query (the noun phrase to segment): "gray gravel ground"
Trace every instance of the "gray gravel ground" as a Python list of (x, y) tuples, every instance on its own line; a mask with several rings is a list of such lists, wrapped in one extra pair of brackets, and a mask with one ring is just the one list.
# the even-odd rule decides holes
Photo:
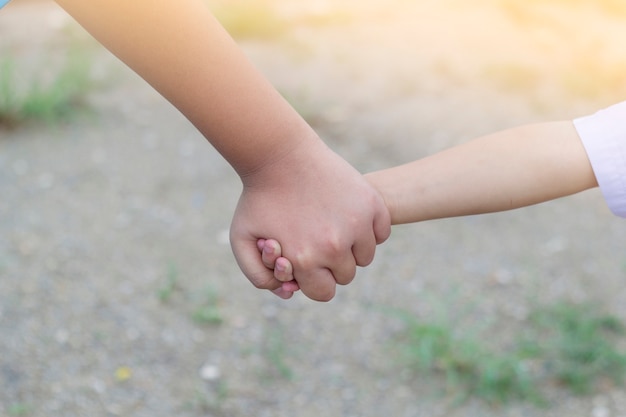
[[(180, 114), (140, 80), (70, 23), (53, 3), (17, 0), (0, 13), (0, 53), (28, 63), (57, 59), (74, 42), (89, 50), (96, 87), (89, 94), (90, 112), (68, 122), (51, 125), (32, 124), (0, 133), (0, 415), (11, 416), (392, 416), (396, 417), (477, 416), (626, 416), (626, 394), (623, 388), (608, 386), (591, 396), (574, 397), (557, 389), (549, 392), (550, 406), (542, 409), (518, 402), (498, 408), (473, 399), (459, 405), (443, 392), (437, 378), (408, 372), (394, 353), (393, 342), (404, 326), (388, 309), (406, 310), (425, 320), (436, 320), (444, 313), (459, 329), (488, 329), (484, 340), (497, 346), (523, 327), (530, 307), (565, 299), (595, 303), (626, 321), (626, 224), (609, 213), (598, 190), (514, 212), (446, 220), (394, 228), (392, 238), (378, 249), (377, 259), (330, 303), (316, 304), (299, 295), (286, 302), (254, 289), (238, 271), (227, 242), (227, 230), (241, 187), (233, 171)], [(585, 49), (570, 38), (582, 15), (602, 17), (604, 12), (577, 6), (557, 15), (548, 8), (542, 19), (518, 22), (485, 0), (473, 9), (453, 1), (394, 2), (396, 8), (371, 0), (352, 10), (351, 19), (335, 24), (293, 27), (282, 39), (241, 43), (252, 59), (314, 125), (334, 149), (363, 171), (405, 162), (481, 134), (522, 123), (577, 116), (624, 98), (624, 90), (606, 86), (610, 94), (584, 94), (581, 85), (590, 71), (594, 89), (603, 90), (604, 67), (587, 67), (567, 76), (579, 81), (576, 88), (561, 84), (564, 69), (575, 59), (559, 42)], [(614, 66), (610, 53), (623, 35), (623, 15), (588, 20), (585, 39)], [(223, 321), (196, 319), (202, 308)], [(284, 13), (293, 12), (294, 1), (284, 1)]]

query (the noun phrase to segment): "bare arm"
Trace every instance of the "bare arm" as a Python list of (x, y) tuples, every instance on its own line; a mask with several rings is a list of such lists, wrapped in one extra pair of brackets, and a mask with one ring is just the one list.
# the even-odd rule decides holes
[[(490, 134), (410, 163), (367, 174), (366, 178), (383, 196), (391, 215), (392, 224), (402, 224), (434, 219), (502, 211), (522, 207), (573, 194), (598, 185), (584, 147), (572, 122), (564, 121), (523, 126)], [(292, 280), (290, 257), (283, 257), (280, 243), (271, 239), (258, 241), (263, 260), (268, 267), (273, 268), (275, 277), (284, 283), (282, 289), (285, 294), (291, 294), (299, 288)]]
[(519, 127), (502, 131), (482, 137), (407, 164), (367, 174), (367, 179), (382, 193), (391, 214), (393, 224), (409, 223), (432, 219), (502, 211), (526, 206), (569, 195), (598, 185), (583, 146), (571, 121), (560, 121)]
[(200, 0), (56, 0), (59, 4), (97, 39), (148, 82), (183, 113), (228, 161), (242, 178), (244, 189), (231, 226), (231, 243), (238, 262), (245, 275), (259, 288), (276, 289), (281, 285), (262, 263), (256, 245), (256, 239), (269, 237), (278, 239), (293, 263), (295, 276), (303, 292), (313, 299), (327, 300), (333, 297), (336, 283), (348, 283), (354, 276), (357, 265), (365, 265), (371, 261), (377, 243), (385, 240), (389, 234), (389, 219), (382, 198), (351, 166), (327, 148), (315, 133), (253, 66)]
[(168, 0), (57, 0), (59, 4), (105, 46), (148, 82), (183, 113), (224, 156), (241, 176), (259, 169), (293, 149), (301, 141), (317, 141), (316, 135), (251, 64), (229, 36), (215, 19), (201, 0), (172, 1)]

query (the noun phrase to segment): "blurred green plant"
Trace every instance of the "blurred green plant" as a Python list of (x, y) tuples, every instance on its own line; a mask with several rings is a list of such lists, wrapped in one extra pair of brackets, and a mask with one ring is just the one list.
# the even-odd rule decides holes
[(616, 384), (622, 384), (626, 366), (626, 354), (618, 350), (617, 336), (623, 333), (623, 326), (615, 317), (601, 314), (589, 306), (566, 303), (559, 303), (546, 308), (540, 308), (532, 313), (524, 336), (519, 338), (508, 352), (497, 352), (489, 349), (475, 338), (461, 337), (449, 323), (437, 324), (423, 323), (407, 313), (400, 315), (406, 326), (397, 342), (407, 363), (418, 372), (435, 372), (444, 378), (446, 392), (462, 399), (476, 397), (491, 403), (505, 403), (515, 400), (528, 401), (536, 405), (546, 405), (545, 397), (540, 390), (550, 383), (556, 382), (576, 395), (591, 393), (596, 383), (609, 379)]
[(219, 416), (223, 415), (223, 406), (229, 395), (229, 388), (226, 381), (220, 380), (212, 386), (210, 388), (206, 386), (199, 387), (194, 390), (192, 398), (186, 401), (182, 407), (187, 411), (195, 411), (200, 413), (203, 415)]
[(8, 415), (14, 417), (21, 416), (25, 416), (29, 414), (30, 412), (30, 407), (26, 404), (21, 402), (17, 402), (9, 406), (8, 411)]
[(0, 126), (13, 127), (32, 121), (41, 121), (49, 123), (68, 119), (79, 111), (85, 108), (87, 93), (91, 85), (89, 75), (89, 64), (85, 56), (77, 51), (69, 51), (62, 67), (50, 80), (45, 80), (44, 74), (34, 74), (33, 79), (25, 79), (16, 62), (10, 57), (0, 58)]
[(272, 327), (267, 333), (267, 337), (265, 347), (265, 354), (269, 362), (282, 378), (289, 380), (293, 379), (293, 372), (291, 368), (284, 359), (287, 357), (287, 351), (282, 328), (278, 327)]
[(544, 341), (538, 348), (538, 352), (544, 363), (556, 380), (576, 394), (587, 394), (591, 392), (595, 382), (608, 378), (616, 384), (622, 384), (626, 368), (626, 353), (616, 350), (617, 337), (624, 334), (624, 326), (617, 318), (599, 313), (590, 306), (565, 303), (559, 303), (549, 308), (538, 310), (530, 317), (535, 326), (535, 339)]
[(218, 325), (223, 323), (224, 319), (219, 307), (219, 296), (215, 289), (209, 286), (205, 291), (204, 296), (204, 300), (201, 305), (194, 310), (192, 314), (192, 318), (196, 323), (204, 325)]
[(528, 358), (524, 352), (518, 351), (507, 354), (495, 354), (475, 340), (456, 336), (453, 328), (445, 324), (429, 324), (421, 323), (409, 316), (404, 316), (407, 327), (402, 342), (404, 356), (412, 367), (418, 371), (426, 371), (440, 373), (444, 378), (446, 391), (461, 400), (474, 396), (492, 403), (504, 403), (515, 399), (527, 400), (539, 405), (543, 402), (525, 362)]
[(157, 295), (160, 301), (165, 303), (169, 301), (174, 293), (178, 287), (178, 278), (179, 274), (177, 265), (173, 262), (168, 263), (166, 275), (165, 280), (166, 280), (163, 286), (157, 290)]

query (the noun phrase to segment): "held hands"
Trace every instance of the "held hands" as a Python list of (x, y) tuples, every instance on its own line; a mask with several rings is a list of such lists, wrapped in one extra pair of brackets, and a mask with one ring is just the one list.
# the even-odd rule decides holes
[[(313, 141), (297, 148), (260, 170), (243, 177), (244, 187), (231, 227), (231, 244), (239, 266), (251, 282), (258, 288), (271, 290), (283, 298), (290, 298), (296, 284), (307, 297), (318, 301), (328, 301), (334, 297), (336, 286), (348, 284), (356, 275), (356, 266), (367, 266), (373, 259), (376, 245), (385, 241), (390, 233), (390, 216), (381, 196), (354, 168), (319, 141)], [(274, 255), (279, 269), (274, 271), (268, 268), (259, 254), (258, 240), (269, 236), (282, 244), (277, 253), (264, 254), (269, 265)], [(297, 280), (284, 288), (282, 281), (273, 276), (275, 272), (287, 281)]]

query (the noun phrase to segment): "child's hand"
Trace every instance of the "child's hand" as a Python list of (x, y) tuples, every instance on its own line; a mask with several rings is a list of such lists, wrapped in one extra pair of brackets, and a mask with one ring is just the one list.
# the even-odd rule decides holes
[(363, 177), (359, 172), (331, 150), (320, 140), (293, 139), (290, 151), (243, 176), (243, 189), (231, 225), (230, 241), (235, 258), (245, 275), (257, 288), (274, 290), (283, 284), (274, 277), (274, 272), (262, 262), (257, 244), (258, 239), (272, 238), (281, 243), (282, 254), (291, 262), (294, 276), (302, 293), (314, 301), (329, 301), (334, 297), (337, 285), (347, 285), (356, 276), (357, 266), (367, 266), (373, 259), (377, 243), (385, 242), (391, 231), (389, 213), (381, 196)]
[(281, 287), (272, 291), (278, 296), (285, 299), (291, 298), (294, 292), (298, 291), (299, 287), (293, 276), (293, 267), (288, 259), (281, 256), (282, 252), (281, 246), (276, 240), (270, 239), (258, 239), (257, 246), (261, 253), (262, 261), (266, 267), (273, 270), (274, 277), (283, 283)]

